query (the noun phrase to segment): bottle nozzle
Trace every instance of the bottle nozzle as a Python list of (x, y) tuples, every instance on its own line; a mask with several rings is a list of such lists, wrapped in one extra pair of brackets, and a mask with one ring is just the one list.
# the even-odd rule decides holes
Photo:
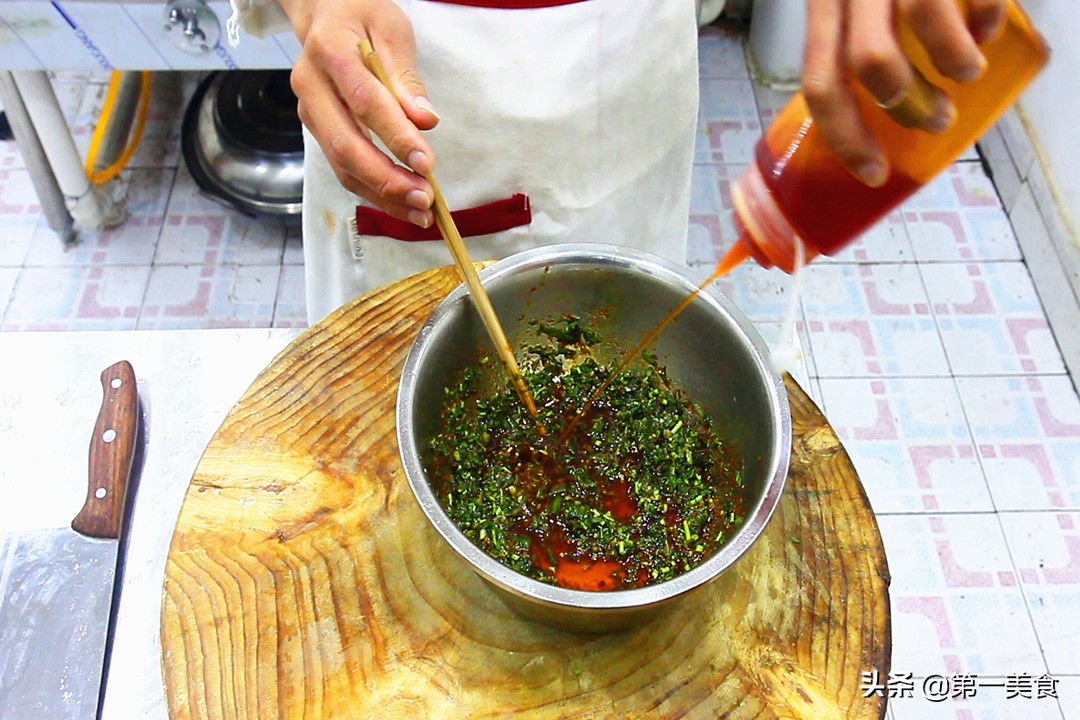
[(740, 240), (735, 243), (727, 252), (718, 264), (715, 275), (720, 276), (725, 275), (748, 258), (750, 257), (750, 252), (745, 243)]

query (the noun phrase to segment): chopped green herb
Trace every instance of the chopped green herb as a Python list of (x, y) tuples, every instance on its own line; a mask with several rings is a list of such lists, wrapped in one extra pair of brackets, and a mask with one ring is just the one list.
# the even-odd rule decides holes
[[(520, 355), (524, 378), (539, 408), (538, 418), (531, 418), (509, 383), (493, 390), (488, 377), (499, 369), (487, 356), (468, 368), (446, 392), (440, 433), (432, 440), (432, 483), (447, 513), (466, 536), (492, 557), (515, 571), (545, 582), (588, 590), (621, 589), (666, 581), (706, 560), (725, 542), (742, 513), (742, 465), (733, 449), (721, 440), (712, 420), (673, 385), (655, 355), (643, 353), (643, 363), (616, 374), (603, 394), (578, 417), (587, 400), (614, 373), (615, 363), (604, 364), (595, 357), (602, 337), (569, 315), (553, 323), (535, 323), (540, 340)], [(542, 436), (537, 433), (537, 422), (550, 432)]]

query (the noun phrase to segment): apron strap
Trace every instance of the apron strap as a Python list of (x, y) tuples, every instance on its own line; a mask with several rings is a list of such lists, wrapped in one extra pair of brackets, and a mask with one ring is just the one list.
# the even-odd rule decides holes
[[(472, 208), (450, 212), (454, 222), (463, 238), (492, 234), (531, 223), (532, 217), (528, 195), (519, 193), (508, 198)], [(370, 207), (358, 205), (355, 210), (357, 230), (359, 235), (380, 236), (408, 242), (440, 240), (442, 236), (437, 227), (423, 228), (393, 217), (383, 211)]]

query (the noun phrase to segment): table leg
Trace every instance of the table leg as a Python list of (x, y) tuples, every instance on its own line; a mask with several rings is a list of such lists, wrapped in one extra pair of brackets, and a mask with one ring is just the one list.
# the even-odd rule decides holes
[(12, 133), (22, 155), (49, 227), (61, 237), (65, 244), (73, 242), (75, 238), (74, 221), (67, 208), (62, 191), (49, 163), (32, 121), (10, 71), (0, 71), (0, 97), (12, 129)]

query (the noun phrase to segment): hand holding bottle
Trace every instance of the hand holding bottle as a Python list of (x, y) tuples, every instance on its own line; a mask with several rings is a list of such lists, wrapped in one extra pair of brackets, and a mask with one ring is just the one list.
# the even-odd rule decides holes
[(988, 63), (978, 45), (999, 35), (1005, 18), (1005, 0), (971, 0), (960, 4), (955, 0), (808, 0), (808, 25), (802, 86), (806, 102), (825, 142), (845, 167), (868, 186), (877, 187), (885, 184), (890, 169), (888, 156), (860, 110), (854, 85), (860, 85), (900, 124), (940, 134), (955, 122), (956, 109), (946, 92), (929, 82), (904, 51), (898, 26), (905, 25), (925, 50), (930, 63), (942, 76), (961, 84), (981, 78)]
[[(739, 240), (724, 262), (730, 266), (749, 254), (764, 266), (793, 271), (796, 243), (804, 243), (807, 262), (819, 254), (831, 255), (843, 248), (949, 165), (990, 127), (1048, 61), (1049, 50), (1016, 0), (1004, 0), (1004, 20), (985, 8), (1002, 4), (997, 0), (970, 0), (966, 5), (955, 0), (808, 0), (814, 12), (809, 33), (803, 93), (796, 94), (769, 127), (755, 149), (755, 161), (737, 178), (732, 191)], [(865, 15), (885, 8), (893, 13), (874, 19)], [(896, 17), (893, 26), (882, 25), (885, 17)], [(895, 41), (882, 39), (891, 26)], [(934, 7), (942, 14), (927, 16)]]

